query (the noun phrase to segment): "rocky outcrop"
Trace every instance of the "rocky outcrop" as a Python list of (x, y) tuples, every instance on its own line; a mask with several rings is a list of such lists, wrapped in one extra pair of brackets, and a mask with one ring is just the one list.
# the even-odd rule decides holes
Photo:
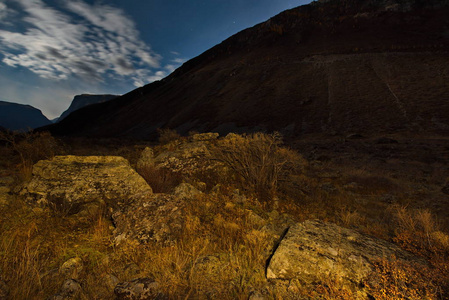
[(382, 259), (394, 260), (411, 264), (417, 263), (425, 265), (424, 261), (386, 241), (363, 234), (356, 231), (338, 226), (334, 224), (328, 224), (318, 221), (307, 221), (303, 223), (292, 225), (274, 253), (269, 263), (266, 274), (268, 279), (280, 279), (291, 280), (295, 279), (307, 284), (318, 282), (329, 278), (336, 279), (351, 289), (365, 285), (374, 268), (374, 264)]
[(151, 194), (152, 190), (141, 176), (136, 173), (130, 166), (127, 160), (121, 157), (105, 156), (57, 156), (50, 160), (41, 160), (33, 166), (33, 179), (25, 185), (21, 192), (26, 198), (29, 203), (48, 206), (67, 215), (77, 214), (81, 212), (88, 213), (98, 207), (106, 204), (110, 207), (116, 207), (122, 203), (127, 202), (130, 197), (142, 193)]
[(136, 240), (141, 243), (155, 242), (160, 243), (169, 244), (176, 240), (181, 235), (184, 222), (184, 216), (183, 212), (185, 204), (183, 201), (171, 195), (163, 194), (154, 194), (149, 193), (136, 196), (130, 200), (128, 204), (123, 206), (115, 212), (112, 216), (115, 226), (114, 234), (117, 245), (126, 239)]
[(151, 299), (155, 300), (167, 299), (159, 290), (159, 283), (150, 278), (140, 278), (127, 282), (122, 282), (118, 284), (115, 288), (114, 292), (118, 300), (138, 300)]

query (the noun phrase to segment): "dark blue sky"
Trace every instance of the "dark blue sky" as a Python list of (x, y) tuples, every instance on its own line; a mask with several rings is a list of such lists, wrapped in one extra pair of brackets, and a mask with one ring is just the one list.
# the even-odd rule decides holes
[(210, 0), (206, 1), (194, 0), (112, 0), (106, 1), (84, 0), (0, 0), (0, 100), (29, 104), (41, 109), (48, 118), (58, 117), (69, 105), (74, 95), (84, 93), (104, 93), (123, 94), (135, 88), (167, 76), (185, 61), (198, 55), (232, 35), (244, 29), (266, 20), (284, 10), (308, 3), (311, 0)]

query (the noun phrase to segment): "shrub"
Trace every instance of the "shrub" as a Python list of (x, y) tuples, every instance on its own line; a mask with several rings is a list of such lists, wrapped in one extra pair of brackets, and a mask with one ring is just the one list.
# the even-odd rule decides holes
[(287, 179), (288, 175), (299, 171), (304, 161), (300, 155), (289, 149), (282, 147), (282, 136), (278, 133), (271, 134), (257, 133), (246, 135), (240, 135), (231, 133), (224, 138), (218, 141), (216, 146), (212, 150), (212, 154), (215, 159), (225, 164), (240, 177), (243, 179), (244, 183), (263, 199), (269, 199), (276, 196), (278, 185), (280, 181)]
[(31, 175), (32, 168), (33, 164), (42, 159), (49, 159), (62, 152), (62, 148), (54, 137), (48, 132), (33, 133), (31, 132), (22, 134), (8, 131), (6, 132), (0, 132), (0, 139), (6, 142), (9, 147), (13, 150), (20, 160), (19, 166), (19, 170), (24, 179), (28, 179)]
[(162, 129), (158, 128), (157, 131), (159, 135), (159, 143), (164, 145), (176, 140), (180, 139), (181, 137), (176, 131), (176, 130), (165, 128), (167, 129)]

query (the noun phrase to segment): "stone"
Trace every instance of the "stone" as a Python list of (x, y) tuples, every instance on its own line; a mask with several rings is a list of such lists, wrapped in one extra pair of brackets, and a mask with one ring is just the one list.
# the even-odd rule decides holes
[(246, 197), (245, 195), (241, 193), (239, 189), (235, 189), (233, 192), (232, 197), (232, 201), (237, 204), (242, 205), (244, 205), (247, 201)]
[(161, 292), (159, 288), (159, 283), (150, 278), (139, 278), (131, 281), (118, 283), (114, 290), (117, 300), (132, 300), (163, 299), (168, 299)]
[(107, 274), (103, 276), (103, 283), (107, 290), (113, 292), (115, 288), (119, 282), (119, 279), (115, 276), (111, 274)]
[(251, 292), (248, 298), (248, 300), (267, 300), (268, 298), (263, 295), (259, 292), (257, 291), (253, 291), (255, 292)]
[(139, 169), (144, 168), (149, 166), (153, 166), (155, 164), (154, 157), (154, 153), (152, 148), (148, 147), (146, 147), (142, 152), (140, 157), (137, 163), (137, 168)]
[(82, 293), (82, 289), (80, 284), (75, 280), (71, 279), (65, 281), (60, 290), (59, 293), (51, 298), (49, 299), (56, 300), (64, 300), (79, 299)]
[(60, 275), (64, 277), (64, 279), (71, 279), (78, 280), (83, 269), (83, 263), (81, 259), (82, 258), (76, 257), (70, 259), (63, 263), (59, 270)]
[(141, 176), (131, 168), (127, 160), (121, 157), (111, 156), (57, 156), (50, 160), (41, 160), (33, 166), (32, 177), (31, 181), (22, 188), (20, 194), (26, 197), (28, 202), (42, 206), (47, 206), (54, 210), (67, 215), (77, 214), (85, 209), (99, 208), (105, 204), (114, 207), (125, 202), (134, 195), (140, 193), (152, 193), (151, 188)]
[(219, 162), (212, 159), (210, 149), (213, 141), (203, 139), (195, 140), (192, 137), (186, 141), (181, 141), (174, 147), (169, 148), (165, 151), (163, 151), (156, 156), (154, 160), (156, 166), (168, 169), (173, 172), (188, 177), (194, 176), (196, 174), (204, 174), (213, 171), (220, 170), (224, 166)]
[(382, 259), (392, 259), (410, 264), (415, 263), (426, 265), (425, 261), (389, 242), (349, 229), (332, 224), (309, 220), (302, 223), (291, 226), (271, 258), (267, 267), (266, 274), (268, 279), (299, 280), (305, 284), (312, 284), (318, 282), (324, 278), (332, 278), (352, 289), (356, 289), (364, 284), (374, 269), (374, 263)]
[(200, 191), (192, 185), (187, 183), (181, 183), (175, 188), (174, 193), (173, 193), (175, 197), (182, 199), (193, 199), (197, 196), (202, 194), (202, 192)]
[(113, 213), (112, 218), (115, 225), (114, 235), (116, 244), (120, 244), (124, 239), (129, 239), (144, 243), (154, 242), (165, 244), (170, 244), (179, 238), (182, 233), (182, 229), (184, 225), (184, 209), (185, 205), (184, 201), (172, 195), (147, 193), (149, 194), (139, 195), (131, 199), (131, 201)]

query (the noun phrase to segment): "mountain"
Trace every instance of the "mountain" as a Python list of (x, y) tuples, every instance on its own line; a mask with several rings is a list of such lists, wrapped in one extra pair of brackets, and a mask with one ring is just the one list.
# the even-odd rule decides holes
[(57, 124), (46, 129), (60, 135), (78, 135), (103, 137), (122, 136), (144, 138), (154, 138), (156, 128), (173, 128), (182, 133), (192, 130), (225, 132), (263, 129), (280, 131), (295, 136), (313, 133), (322, 133), (335, 135), (352, 133), (369, 134), (403, 131), (449, 133), (449, 17), (449, 1), (365, 0), (330, 0), (316, 2), (285, 11), (265, 22), (238, 33), (183, 65), (169, 76), (110, 101), (78, 110)]
[(23, 131), (51, 124), (51, 122), (44, 116), (40, 110), (33, 107), (33, 106), (14, 103), (2, 101), (0, 101), (0, 126), (10, 130), (16, 130)]
[(53, 121), (54, 122), (58, 122), (60, 121), (66, 117), (71, 113), (74, 111), (89, 105), (106, 102), (114, 98), (118, 97), (118, 95), (109, 95), (111, 94), (97, 95), (84, 94), (80, 95), (76, 95), (72, 101), (71, 104), (67, 110), (62, 113), (60, 117)]

